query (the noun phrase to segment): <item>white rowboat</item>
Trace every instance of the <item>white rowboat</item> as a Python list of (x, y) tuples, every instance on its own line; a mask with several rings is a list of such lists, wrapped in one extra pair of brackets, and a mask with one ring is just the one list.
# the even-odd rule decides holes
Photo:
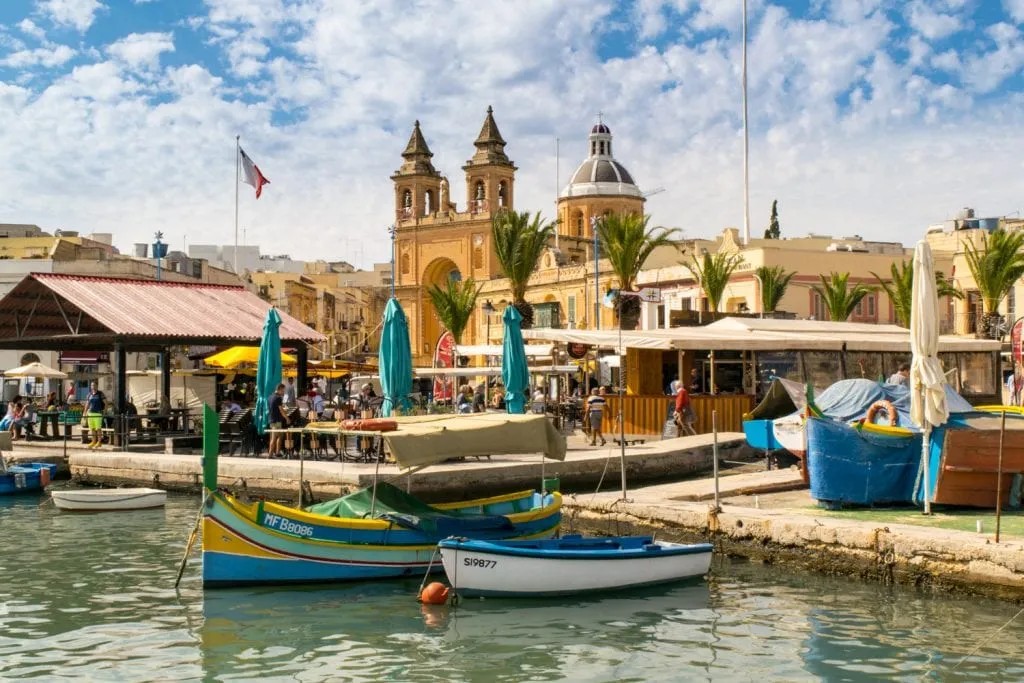
[(680, 544), (654, 540), (650, 537), (583, 538), (579, 536), (568, 536), (561, 539), (533, 541), (480, 541), (449, 537), (439, 543), (442, 564), (453, 589), (461, 596), (506, 597), (535, 597), (558, 596), (638, 587), (705, 576), (709, 568), (713, 547), (709, 544)]
[(132, 510), (161, 507), (166, 503), (166, 491), (148, 488), (121, 488), (111, 489), (53, 490), (51, 495), (56, 507), (62, 510), (87, 512), (92, 511)]

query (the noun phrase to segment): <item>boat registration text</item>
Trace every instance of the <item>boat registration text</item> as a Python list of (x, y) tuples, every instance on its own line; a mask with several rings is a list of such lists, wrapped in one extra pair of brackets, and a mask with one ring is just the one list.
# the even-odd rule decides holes
[(464, 566), (471, 566), (483, 568), (492, 568), (496, 567), (497, 563), (495, 560), (488, 560), (470, 557), (466, 557), (464, 560)]
[(306, 537), (311, 537), (314, 531), (313, 527), (295, 522), (289, 519), (269, 513), (264, 515), (264, 524), (269, 527), (284, 532)]

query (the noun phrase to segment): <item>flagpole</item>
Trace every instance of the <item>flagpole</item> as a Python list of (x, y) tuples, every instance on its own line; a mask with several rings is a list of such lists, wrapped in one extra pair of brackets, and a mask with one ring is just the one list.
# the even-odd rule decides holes
[(233, 269), (236, 275), (238, 275), (238, 226), (239, 204), (240, 161), (240, 135), (236, 135), (236, 172), (235, 195), (234, 233)]
[(748, 115), (747, 70), (747, 0), (742, 0), (742, 89), (743, 111), (743, 205), (744, 211), (743, 244), (748, 245), (750, 240), (749, 183), (749, 148)]

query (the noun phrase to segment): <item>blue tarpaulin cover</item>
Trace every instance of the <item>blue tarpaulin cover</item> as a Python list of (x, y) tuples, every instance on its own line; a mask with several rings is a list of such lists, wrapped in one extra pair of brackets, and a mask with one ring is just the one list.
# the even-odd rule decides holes
[[(880, 400), (888, 400), (892, 402), (898, 413), (897, 425), (905, 428), (913, 428), (910, 417), (910, 406), (911, 400), (909, 388), (901, 385), (883, 384), (867, 379), (850, 379), (838, 381), (815, 397), (815, 404), (827, 417), (845, 422), (862, 419), (872, 404)], [(950, 413), (969, 412), (973, 410), (970, 404), (950, 386), (946, 385), (946, 395)]]

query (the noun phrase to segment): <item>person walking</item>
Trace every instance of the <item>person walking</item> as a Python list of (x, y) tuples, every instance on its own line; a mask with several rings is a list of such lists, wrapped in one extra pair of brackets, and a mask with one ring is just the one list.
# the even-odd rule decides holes
[(485, 390), (486, 381), (478, 384), (475, 389), (473, 401), (473, 413), (482, 413), (486, 412)]
[(602, 430), (602, 423), (604, 410), (606, 405), (606, 401), (597, 388), (591, 389), (591, 395), (587, 401), (587, 409), (590, 428), (590, 446), (597, 446), (596, 441), (599, 437), (603, 447), (606, 443), (606, 440), (603, 435)]
[(102, 391), (98, 390), (98, 385), (96, 381), (90, 382), (90, 391), (86, 399), (86, 410), (85, 415), (88, 429), (93, 437), (87, 447), (91, 449), (99, 449), (102, 445), (103, 416), (105, 409), (105, 397)]
[[(288, 426), (289, 420), (283, 404), (286, 389), (284, 384), (279, 384), (276, 388), (275, 392), (271, 395), (268, 402), (269, 424), (271, 430), (280, 430)], [(283, 434), (279, 431), (272, 431), (269, 439), (268, 452), (268, 457), (279, 457), (281, 454), (281, 447), (283, 439)]]
[(690, 435), (696, 435), (696, 431), (693, 425), (696, 420), (696, 416), (691, 406), (689, 393), (685, 387), (680, 386), (675, 396), (675, 409), (673, 417), (677, 433), (677, 437), (681, 437), (686, 433)]

